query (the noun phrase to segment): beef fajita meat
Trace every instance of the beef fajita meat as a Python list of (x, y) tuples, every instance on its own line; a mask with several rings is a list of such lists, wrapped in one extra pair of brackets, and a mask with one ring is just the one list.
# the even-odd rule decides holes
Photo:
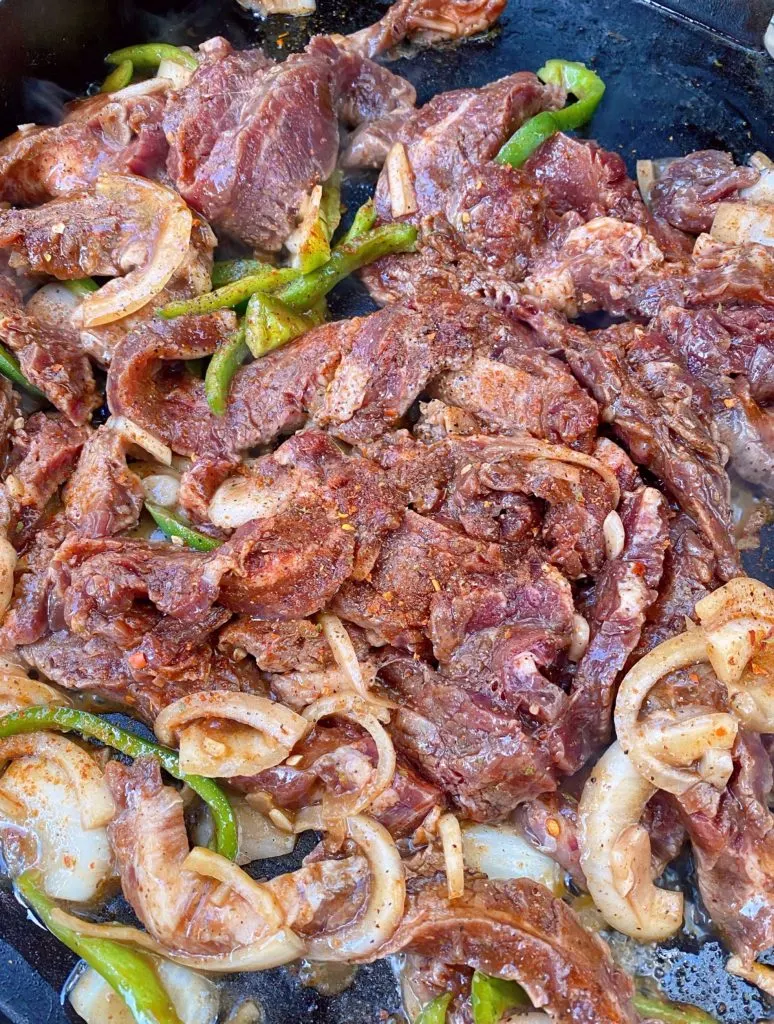
[(653, 213), (674, 227), (693, 234), (699, 234), (710, 230), (718, 204), (738, 198), (739, 191), (756, 183), (760, 173), (751, 167), (737, 166), (729, 153), (716, 150), (702, 150), (672, 161), (653, 187), (651, 195)]
[(170, 146), (167, 170), (183, 197), (225, 233), (261, 250), (278, 251), (293, 229), (304, 199), (314, 186), (327, 180), (335, 170), (339, 149), (339, 121), (351, 127), (413, 108), (414, 90), (408, 83), (354, 52), (341, 51), (330, 37), (314, 39), (306, 51), (276, 65), (260, 51), (234, 52), (226, 41), (217, 37), (200, 46), (201, 63), (188, 84), (168, 102), (163, 126)]
[(7, 468), (9, 472), (5, 479), (6, 490), (17, 505), (23, 520), (26, 512), (38, 515), (57, 491), (73, 472), (84, 444), (88, 441), (91, 431), (86, 426), (75, 426), (59, 414), (47, 415), (41, 412), (33, 414), (15, 434)]
[(499, 17), (505, 7), (505, 0), (398, 0), (378, 22), (342, 39), (347, 48), (371, 57), (387, 52), (398, 43), (408, 38), (428, 43), (441, 39), (455, 39), (476, 34), (489, 28)]
[(145, 496), (140, 478), (128, 468), (126, 456), (131, 443), (119, 432), (107, 425), (99, 428), (86, 442), (76, 468), (68, 482), (63, 495), (67, 519), (82, 536), (99, 537), (114, 535), (137, 525), (142, 509)]
[(588, 934), (567, 904), (552, 896), (545, 887), (525, 878), (501, 883), (467, 878), (464, 896), (452, 902), (447, 899), (445, 878), (437, 876), (410, 878), (407, 883), (408, 901), (404, 920), (383, 953), (405, 951), (435, 958), (446, 964), (470, 966), (485, 973), (518, 981), (536, 1007), (546, 1009), (553, 1020), (567, 1024), (585, 1021), (591, 1024), (612, 1024), (638, 1021), (631, 1003), (632, 983), (626, 974), (613, 964), (608, 948), (600, 938)]

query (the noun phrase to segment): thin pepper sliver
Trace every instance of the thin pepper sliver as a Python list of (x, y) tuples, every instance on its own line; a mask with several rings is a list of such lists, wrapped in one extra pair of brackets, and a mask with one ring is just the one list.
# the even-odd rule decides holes
[(170, 775), (184, 782), (209, 806), (215, 829), (215, 851), (232, 860), (236, 857), (238, 845), (236, 818), (226, 795), (216, 782), (198, 775), (189, 775), (181, 770), (177, 753), (173, 750), (143, 738), (116, 725), (97, 715), (69, 707), (42, 705), (23, 709), (0, 718), (0, 738), (21, 734), (52, 729), (65, 732), (73, 731), (86, 738), (93, 738), (133, 758), (149, 756), (155, 758)]
[(167, 536), (180, 538), (187, 546), (199, 551), (211, 551), (220, 546), (222, 542), (195, 529), (184, 522), (167, 509), (154, 503), (146, 501), (145, 507), (158, 526)]
[(445, 1024), (447, 1017), (447, 1009), (452, 997), (450, 992), (438, 996), (425, 1005), (413, 1024)]
[(299, 277), (299, 271), (293, 268), (279, 268), (269, 264), (257, 264), (258, 269), (246, 277), (240, 277), (212, 291), (190, 299), (173, 301), (158, 310), (163, 319), (172, 319), (184, 315), (203, 314), (237, 306), (245, 302), (257, 291), (269, 293), (274, 292), (287, 283)]
[(244, 323), (226, 342), (219, 347), (210, 360), (205, 375), (205, 394), (210, 410), (219, 417), (225, 414), (231, 381), (238, 370), (250, 353), (245, 340), (245, 328)]
[(106, 77), (100, 89), (100, 93), (110, 94), (118, 91), (124, 88), (130, 84), (132, 80), (134, 72), (134, 66), (131, 60), (124, 60)]
[(138, 1024), (182, 1024), (166, 990), (159, 979), (151, 958), (115, 940), (84, 936), (59, 921), (53, 913), (57, 906), (43, 891), (37, 871), (27, 870), (15, 880), (15, 888), (25, 903), (56, 938), (75, 953), (106, 980), (124, 1001)]
[(640, 993), (635, 993), (633, 1003), (639, 1014), (644, 1018), (649, 1018), (661, 1021), (665, 1024), (719, 1024), (715, 1018), (696, 1007), (686, 1004), (680, 1004), (644, 995)]
[(24, 389), (30, 394), (41, 399), (45, 397), (26, 377), (21, 370), (19, 362), (14, 355), (0, 344), (0, 373)]
[(198, 59), (192, 54), (176, 46), (161, 42), (151, 42), (143, 44), (131, 45), (112, 52), (106, 56), (105, 63), (119, 65), (126, 61), (131, 61), (134, 67), (141, 70), (156, 70), (163, 60), (170, 60), (182, 65), (191, 70), (195, 70), (198, 66)]

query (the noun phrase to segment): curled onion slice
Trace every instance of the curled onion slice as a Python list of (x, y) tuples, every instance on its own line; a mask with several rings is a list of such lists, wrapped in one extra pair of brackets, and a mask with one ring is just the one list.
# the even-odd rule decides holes
[(774, 999), (774, 968), (754, 961), (746, 962), (737, 956), (731, 956), (726, 964), (726, 969), (729, 973), (741, 978), (755, 985)]
[(701, 776), (690, 767), (695, 755), (714, 750), (729, 751), (733, 745), (739, 725), (730, 714), (703, 714), (691, 723), (689, 719), (665, 722), (661, 719), (641, 722), (638, 716), (650, 691), (663, 677), (673, 671), (707, 660), (707, 648), (703, 630), (691, 630), (665, 641), (642, 658), (624, 677), (616, 699), (615, 716), (616, 733), (622, 749), (645, 779), (656, 787), (679, 796), (696, 783)]
[(4, 616), (11, 602), (14, 588), (14, 575), (17, 562), (17, 552), (5, 536), (0, 536), (0, 622)]
[(172, 453), (169, 447), (129, 418), (122, 416), (111, 416), (104, 425), (117, 432), (128, 441), (141, 448), (163, 465), (170, 466), (172, 462)]
[(500, 438), (496, 441), (504, 450), (530, 458), (564, 462), (568, 464), (581, 466), (598, 474), (610, 490), (611, 502), (616, 507), (620, 500), (620, 486), (613, 470), (598, 458), (561, 445), (552, 444), (548, 442), (530, 438)]
[(252, 774), (280, 763), (310, 728), (308, 720), (280, 704), (257, 695), (230, 691), (206, 691), (185, 696), (162, 710), (155, 722), (154, 729), (160, 741), (168, 745), (179, 743), (180, 764), (183, 771), (214, 777), (228, 777), (238, 774)]
[(331, 612), (322, 612), (317, 615), (317, 620), (330, 647), (337, 664), (346, 677), (352, 688), (356, 692), (364, 699), (369, 699), (369, 683), (365, 679), (351, 639), (341, 620)]
[(284, 916), (271, 890), (255, 880), (233, 862), (211, 850), (200, 847), (194, 847), (183, 862), (182, 869), (218, 880), (240, 896), (253, 907), (264, 918), (271, 929), (275, 930), (284, 924)]
[(325, 819), (342, 817), (359, 813), (371, 806), (374, 800), (389, 787), (394, 776), (396, 765), (396, 757), (392, 741), (380, 722), (389, 720), (389, 712), (386, 708), (368, 703), (356, 694), (344, 692), (319, 699), (304, 710), (303, 717), (311, 723), (332, 715), (340, 715), (359, 725), (370, 734), (377, 748), (377, 764), (368, 786), (360, 792), (344, 796), (328, 798), (324, 803)]
[(763, 641), (774, 635), (774, 591), (758, 580), (742, 577), (733, 580), (696, 603), (696, 614), (707, 636), (707, 655), (715, 673), (722, 682), (728, 685), (738, 682), (748, 662)]
[(29, 707), (50, 704), (68, 705), (69, 701), (66, 697), (47, 684), (28, 678), (20, 668), (18, 673), (0, 669), (0, 716)]
[(131, 268), (125, 276), (113, 278), (95, 292), (86, 296), (74, 314), (73, 321), (78, 327), (88, 328), (110, 323), (128, 316), (144, 306), (163, 289), (188, 254), (193, 218), (190, 209), (176, 192), (155, 182), (133, 175), (103, 174), (96, 181), (94, 187), (96, 194), (115, 201), (133, 212), (138, 220), (138, 233), (151, 239), (150, 248), (138, 255), (132, 249)]
[[(392, 937), (402, 919), (406, 895), (404, 866), (394, 841), (387, 830), (379, 823), (366, 815), (357, 815), (346, 818), (346, 834), (361, 850), (368, 861), (371, 877), (367, 902), (353, 922), (329, 934), (310, 937), (307, 941), (307, 954), (310, 960), (344, 962), (372, 955)], [(324, 830), (322, 814), (308, 816), (309, 823), (302, 827), (296, 824), (299, 831), (309, 828)]]
[(592, 899), (609, 925), (642, 942), (662, 941), (679, 930), (683, 917), (683, 894), (658, 888), (653, 883), (651, 872), (651, 849), (649, 835), (639, 822), (646, 805), (657, 790), (640, 773), (622, 751), (618, 743), (614, 743), (595, 766), (584, 788), (579, 807), (580, 821), (581, 863)]

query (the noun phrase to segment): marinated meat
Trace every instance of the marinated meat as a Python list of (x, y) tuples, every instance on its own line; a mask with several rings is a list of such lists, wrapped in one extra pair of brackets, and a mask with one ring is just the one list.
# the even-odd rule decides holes
[(21, 430), (16, 432), (8, 468), (11, 474), (5, 478), (5, 488), (17, 504), (22, 515), (27, 510), (38, 515), (57, 491), (69, 478), (75, 467), (84, 444), (88, 441), (91, 431), (86, 426), (75, 426), (59, 414), (47, 415), (41, 412), (29, 417)]
[(63, 494), (67, 520), (84, 537), (106, 537), (134, 527), (138, 523), (145, 496), (140, 478), (127, 467), (126, 455), (131, 443), (120, 433), (107, 425), (98, 429), (86, 442), (76, 468), (69, 480)]
[(470, 966), (485, 973), (518, 981), (535, 1007), (546, 1009), (553, 1020), (570, 1024), (588, 1020), (589, 1024), (610, 1024), (638, 1021), (637, 1015), (631, 1004), (632, 982), (613, 962), (607, 947), (600, 938), (589, 934), (566, 904), (551, 895), (545, 887), (525, 878), (500, 883), (466, 878), (465, 894), (458, 900), (448, 901), (444, 876), (410, 878), (407, 883), (408, 902), (404, 920), (383, 953), (403, 951), (429, 956), (448, 964)]
[(759, 172), (750, 167), (737, 166), (728, 153), (715, 150), (703, 150), (671, 161), (652, 189), (651, 197), (653, 213), (676, 228), (696, 235), (710, 230), (718, 204), (738, 198), (740, 190), (749, 187), (758, 181)]
[(497, 20), (505, 7), (505, 0), (398, 0), (378, 22), (342, 39), (348, 49), (373, 57), (388, 51), (407, 37), (428, 43), (440, 39), (455, 39), (484, 31)]

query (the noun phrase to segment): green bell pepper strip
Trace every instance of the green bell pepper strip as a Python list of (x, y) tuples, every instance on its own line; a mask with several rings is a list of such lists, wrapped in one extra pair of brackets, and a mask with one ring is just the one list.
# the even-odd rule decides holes
[[(219, 289), (224, 286), (241, 280), (245, 278), (260, 275), (266, 275), (270, 280), (276, 276), (275, 272), (279, 270), (285, 271), (293, 268), (279, 268), (271, 264), (254, 259), (245, 258), (219, 261), (214, 262), (211, 278), (213, 289)], [(295, 270), (293, 275), (282, 275), (281, 283), (291, 279), (299, 273)]]
[(19, 362), (12, 353), (0, 344), (0, 373), (27, 391), (29, 394), (39, 398), (44, 398), (43, 393), (32, 384), (21, 371)]
[(292, 268), (280, 268), (267, 264), (257, 263), (258, 270), (246, 277), (240, 277), (213, 291), (187, 300), (172, 301), (157, 311), (165, 319), (172, 319), (183, 315), (208, 313), (222, 309), (236, 307), (247, 301), (257, 291), (271, 293), (299, 277), (299, 270)]
[(680, 1004), (636, 993), (633, 999), (633, 1004), (640, 1015), (645, 1018), (651, 1018), (661, 1021), (665, 1024), (718, 1024), (716, 1019), (698, 1008), (687, 1004)]
[(118, 65), (130, 60), (134, 67), (140, 70), (149, 71), (157, 69), (163, 60), (169, 60), (182, 65), (192, 71), (197, 69), (199, 61), (195, 56), (176, 46), (160, 42), (149, 42), (151, 43), (133, 45), (116, 50), (106, 56), (105, 62), (109, 64)]
[(69, 280), (60, 282), (67, 290), (77, 297), (82, 298), (97, 291), (100, 286), (91, 278), (85, 278), (83, 279)]
[(0, 717), (0, 738), (52, 729), (65, 732), (74, 731), (83, 737), (94, 738), (132, 758), (148, 756), (155, 758), (170, 775), (186, 783), (210, 807), (215, 829), (215, 848), (218, 853), (232, 860), (236, 857), (238, 843), (236, 818), (224, 791), (211, 779), (184, 773), (180, 768), (178, 755), (174, 750), (144, 739), (94, 714), (69, 707), (45, 705), (28, 708)]
[(220, 546), (222, 542), (199, 531), (187, 524), (167, 509), (154, 503), (146, 501), (145, 507), (158, 526), (166, 536), (179, 538), (189, 547), (199, 551), (211, 551)]
[(532, 1004), (523, 989), (516, 982), (487, 975), (475, 970), (471, 985), (471, 1004), (474, 1024), (498, 1024), (506, 1014), (515, 1009), (530, 1009)]
[(347, 244), (373, 228), (377, 218), (377, 213), (373, 199), (368, 199), (357, 211), (350, 227), (341, 240), (339, 244)]
[(85, 936), (57, 920), (53, 913), (57, 906), (43, 891), (37, 871), (28, 870), (15, 879), (15, 887), (25, 904), (37, 914), (41, 921), (56, 938), (80, 957), (105, 979), (124, 1001), (138, 1024), (182, 1024), (154, 968), (151, 958), (115, 940)]
[(447, 1016), (447, 1009), (452, 997), (450, 993), (445, 993), (435, 998), (424, 1006), (417, 1018), (415, 1019), (414, 1024), (445, 1024)]
[(281, 346), (323, 322), (326, 310), (317, 308), (304, 313), (295, 313), (275, 297), (256, 292), (249, 301), (245, 318), (245, 341), (254, 358), (258, 358)]
[(557, 111), (544, 111), (524, 123), (500, 150), (495, 159), (498, 163), (521, 167), (539, 146), (557, 132), (575, 129), (587, 123), (591, 118), (605, 91), (605, 85), (599, 76), (581, 63), (557, 59), (551, 59), (536, 74), (546, 84), (561, 85), (568, 92), (576, 96), (576, 101)]
[(100, 93), (110, 94), (118, 91), (124, 88), (130, 84), (132, 80), (134, 72), (134, 66), (131, 60), (124, 60), (106, 77), (100, 89)]
[(231, 381), (239, 368), (250, 354), (245, 339), (245, 325), (243, 325), (215, 352), (209, 362), (205, 376), (205, 394), (210, 410), (219, 417), (225, 414)]

